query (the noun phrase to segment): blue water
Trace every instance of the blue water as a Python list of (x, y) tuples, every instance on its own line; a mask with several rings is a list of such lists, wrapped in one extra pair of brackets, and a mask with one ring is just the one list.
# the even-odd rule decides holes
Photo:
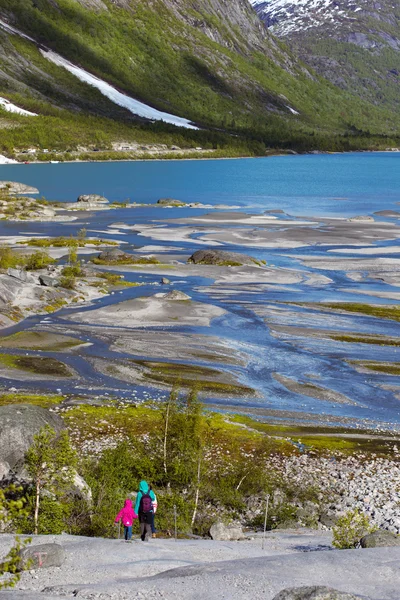
[[(288, 309), (286, 302), (351, 301), (394, 304), (393, 299), (365, 296), (362, 291), (400, 292), (400, 288), (381, 283), (377, 280), (350, 281), (345, 271), (314, 271), (329, 277), (333, 282), (320, 286), (308, 286), (301, 283), (254, 290), (239, 283), (229, 296), (201, 276), (184, 278), (167, 272), (175, 288), (184, 291), (196, 301), (215, 304), (227, 311), (223, 317), (215, 320), (210, 329), (191, 327), (175, 327), (174, 331), (216, 336), (238, 351), (246, 352), (252, 357), (247, 368), (227, 368), (238, 375), (240, 381), (257, 389), (259, 396), (250, 400), (229, 398), (229, 404), (297, 413), (306, 423), (309, 415), (323, 415), (327, 419), (352, 418), (351, 424), (362, 422), (400, 425), (400, 403), (394, 391), (381, 386), (400, 385), (399, 378), (372, 372), (360, 373), (349, 365), (349, 360), (399, 361), (400, 349), (376, 345), (340, 343), (329, 339), (294, 337), (287, 339), (278, 338), (270, 332), (273, 325), (317, 326), (343, 332), (356, 332), (400, 337), (400, 323), (355, 315), (329, 315), (316, 312), (311, 317), (305, 308)], [(355, 153), (349, 154), (275, 157), (262, 159), (9, 165), (0, 167), (0, 180), (18, 181), (37, 187), (47, 200), (74, 201), (81, 194), (102, 194), (110, 200), (155, 204), (160, 197), (171, 197), (187, 202), (198, 202), (209, 205), (240, 206), (243, 212), (256, 213), (278, 209), (295, 216), (343, 217), (372, 214), (380, 210), (400, 211), (400, 153)], [(146, 225), (155, 221), (169, 227), (168, 220), (205, 213), (210, 209), (159, 209), (145, 206), (139, 208), (79, 214), (76, 223), (21, 223), (0, 222), (0, 235), (35, 233), (42, 235), (69, 235), (86, 226), (90, 235), (107, 236), (127, 243), (126, 250), (145, 245), (169, 245), (183, 262), (195, 250), (202, 248), (192, 241), (201, 234), (194, 234), (191, 239), (159, 241), (130, 230), (113, 231), (108, 225), (117, 222)], [(88, 335), (95, 343), (92, 347), (61, 358), (73, 366), (79, 374), (79, 378), (68, 384), (57, 382), (32, 383), (33, 387), (43, 389), (61, 389), (66, 392), (113, 393), (145, 397), (155, 391), (126, 383), (97, 373), (89, 359), (95, 355), (115, 360), (122, 355), (108, 349), (106, 341), (83, 328), (81, 337), (86, 340)], [(281, 268), (291, 268), (304, 275), (312, 270), (296, 259), (296, 254), (337, 258), (349, 255), (327, 254), (328, 250), (339, 247), (314, 245), (295, 249), (244, 247), (229, 245), (229, 250), (246, 252)], [(324, 386), (348, 396), (355, 405), (319, 400), (291, 392), (274, 379), (274, 372), (300, 381)], [(145, 283), (143, 287), (126, 289), (122, 292), (94, 302), (93, 308), (156, 292), (160, 275), (124, 273), (127, 280)], [(43, 317), (32, 317), (14, 329), (56, 327), (65, 330), (73, 326), (65, 317), (75, 309), (67, 308), (44, 321)], [(400, 245), (399, 239), (379, 241), (380, 254), (370, 258), (400, 255), (384, 253), (389, 246)], [(279, 310), (272, 317), (263, 313), (265, 307)], [(12, 380), (0, 380), (0, 385), (21, 385)], [(218, 223), (218, 227), (240, 228), (240, 225)], [(380, 217), (381, 220), (399, 225), (399, 220)], [(343, 288), (352, 288), (353, 294), (343, 292)], [(204, 225), (212, 229), (213, 222)], [(76, 335), (80, 326), (74, 325)]]
[(235, 160), (163, 161), (99, 163), (40, 164), (0, 166), (0, 180), (17, 180), (37, 187), (42, 195), (51, 200), (73, 201), (81, 194), (94, 193), (104, 195), (111, 200), (121, 201), (128, 198), (137, 202), (155, 202), (162, 197), (173, 197), (188, 202), (200, 202), (210, 204), (228, 203), (235, 204), (258, 211), (279, 208), (297, 215), (353, 215), (372, 212), (383, 208), (394, 208), (400, 199), (400, 153), (353, 153), (329, 155), (307, 155)]

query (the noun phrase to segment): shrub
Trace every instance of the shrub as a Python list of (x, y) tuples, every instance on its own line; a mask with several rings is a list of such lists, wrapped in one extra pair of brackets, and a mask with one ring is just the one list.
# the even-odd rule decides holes
[(60, 287), (71, 290), (75, 289), (75, 285), (76, 281), (74, 276), (69, 275), (67, 276), (62, 276), (59, 281), (60, 281)]
[(18, 254), (8, 247), (0, 247), (0, 269), (14, 268), (21, 265), (23, 263), (23, 259), (22, 255)]
[[(7, 587), (14, 587), (20, 578), (21, 561), (20, 554), (20, 550), (27, 545), (30, 541), (29, 539), (22, 541), (17, 536), (14, 545), (4, 559), (0, 563), (0, 590)], [(25, 502), (25, 498), (18, 498), (18, 493), (22, 490), (13, 486), (6, 488), (0, 489), (0, 524), (2, 529), (15, 519), (22, 517), (26, 514), (24, 506)]]
[(338, 519), (336, 526), (333, 527), (333, 544), (336, 548), (345, 549), (355, 548), (363, 536), (374, 531), (376, 528), (371, 525), (369, 518), (367, 515), (355, 509), (347, 512), (347, 513)]
[(82, 270), (79, 264), (73, 264), (64, 267), (61, 273), (62, 276), (68, 278), (73, 277), (77, 277), (81, 275), (82, 275)]
[(36, 270), (43, 269), (50, 265), (55, 263), (55, 260), (50, 257), (46, 252), (41, 251), (37, 251), (28, 256), (24, 259), (26, 260), (25, 264), (26, 270)]

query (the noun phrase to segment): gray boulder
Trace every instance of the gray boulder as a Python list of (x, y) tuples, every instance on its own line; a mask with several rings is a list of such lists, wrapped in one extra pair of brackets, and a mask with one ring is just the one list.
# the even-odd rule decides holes
[(163, 277), (161, 280), (161, 284), (165, 285), (170, 284), (170, 280), (167, 278)]
[(164, 295), (162, 299), (169, 301), (184, 301), (191, 300), (190, 296), (178, 290), (172, 290)]
[(304, 586), (306, 587), (288, 588), (283, 590), (276, 595), (272, 600), (358, 600), (362, 597), (339, 591), (329, 587), (321, 586)]
[(215, 522), (211, 527), (209, 532), (212, 539), (216, 541), (235, 541), (244, 539), (245, 536), (241, 527), (236, 525), (227, 525), (222, 522)]
[(171, 198), (162, 198), (158, 200), (157, 204), (163, 206), (169, 206), (176, 207), (185, 206), (187, 205), (183, 202), (179, 200)]
[(64, 549), (60, 544), (52, 543), (46, 543), (32, 546), (28, 546), (21, 551), (20, 554), (23, 568), (35, 569), (39, 569), (53, 567), (61, 567), (65, 560), (65, 553)]
[(29, 186), (25, 184), (17, 182), (7, 181), (0, 181), (0, 190), (6, 191), (10, 194), (37, 194), (40, 192), (37, 188)]
[(393, 533), (389, 531), (380, 529), (370, 534), (368, 534), (361, 539), (360, 544), (362, 548), (374, 548), (379, 547), (400, 546), (400, 536)]
[(21, 269), (13, 268), (8, 268), (7, 271), (7, 275), (22, 282), (27, 282), (28, 280), (28, 276), (27, 272)]
[(330, 529), (335, 526), (337, 522), (339, 517), (332, 511), (327, 510), (327, 511), (322, 512), (319, 518), (319, 522), (324, 526)]
[(109, 249), (105, 250), (98, 255), (98, 258), (103, 261), (110, 262), (117, 262), (129, 256), (128, 254), (127, 254), (123, 251), (117, 248), (111, 248), (113, 249)]
[(94, 194), (90, 194), (86, 195), (80, 195), (77, 200), (78, 203), (89, 204), (108, 204), (109, 200), (106, 198), (100, 195)]
[(55, 287), (59, 286), (59, 281), (57, 278), (45, 275), (40, 275), (39, 277), (39, 281), (42, 286), (49, 287)]
[(17, 473), (22, 471), (25, 453), (29, 448), (33, 441), (33, 437), (39, 432), (41, 428), (48, 424), (56, 431), (59, 432), (64, 428), (64, 424), (62, 420), (58, 415), (38, 406), (19, 404), (21, 405), (9, 405), (0, 407), (0, 463), (2, 466), (1, 471), (3, 478), (8, 476), (10, 471)]
[(210, 249), (205, 250), (198, 250), (188, 259), (188, 263), (209, 265), (236, 266), (246, 265), (253, 266), (261, 266), (260, 262), (256, 259), (245, 254), (237, 253), (226, 251)]

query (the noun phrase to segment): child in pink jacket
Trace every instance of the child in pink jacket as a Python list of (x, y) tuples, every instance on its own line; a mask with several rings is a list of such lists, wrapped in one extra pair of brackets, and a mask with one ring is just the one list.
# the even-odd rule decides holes
[(117, 523), (121, 520), (124, 527), (124, 535), (125, 541), (129, 542), (131, 541), (133, 520), (139, 517), (134, 511), (132, 500), (126, 499), (124, 503), (124, 506), (118, 514), (115, 519), (115, 523)]

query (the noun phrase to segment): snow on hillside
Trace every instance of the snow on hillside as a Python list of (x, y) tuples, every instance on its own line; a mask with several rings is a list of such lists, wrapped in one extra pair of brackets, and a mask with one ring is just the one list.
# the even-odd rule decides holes
[(59, 55), (49, 50), (41, 50), (40, 51), (44, 57), (59, 66), (63, 67), (82, 81), (96, 88), (105, 96), (118, 105), (128, 109), (132, 113), (138, 116), (152, 120), (164, 121), (164, 122), (189, 129), (199, 129), (186, 119), (160, 111), (128, 96), (120, 92), (106, 82), (98, 78), (79, 67), (74, 65)]
[[(106, 97), (116, 104), (125, 108), (133, 114), (137, 116), (155, 121), (163, 121), (181, 127), (188, 129), (199, 129), (188, 120), (171, 114), (160, 111), (128, 96), (120, 92), (106, 82), (98, 78), (81, 68), (74, 65), (56, 53), (47, 49), (40, 49), (40, 51), (45, 58), (57, 65), (63, 67), (82, 81), (98, 89)], [(19, 36), (36, 44), (37, 45), (36, 41), (0, 19), (0, 27), (9, 33)]]
[(259, 15), (276, 35), (287, 35), (293, 32), (300, 31), (327, 24), (334, 26), (338, 25), (344, 20), (354, 19), (356, 13), (362, 10), (361, 1), (351, 0), (344, 1), (330, 0), (249, 0)]
[(4, 98), (0, 97), (0, 108), (2, 108), (8, 112), (19, 114), (25, 116), (37, 116), (37, 114), (26, 110), (19, 107), (11, 103), (11, 102)]

